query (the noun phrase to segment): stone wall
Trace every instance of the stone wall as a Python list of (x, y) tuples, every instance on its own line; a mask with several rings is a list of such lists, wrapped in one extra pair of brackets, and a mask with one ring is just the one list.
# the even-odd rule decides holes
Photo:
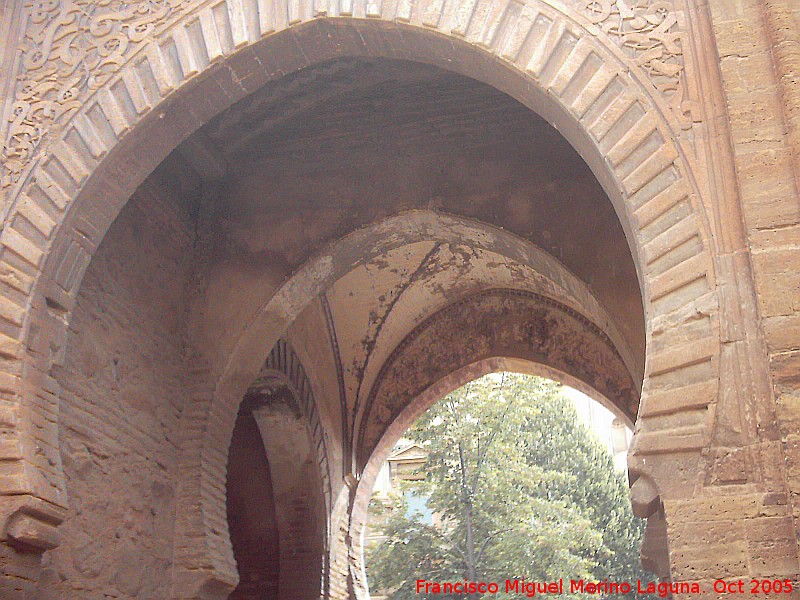
[(64, 542), (56, 549), (44, 554), (37, 598), (166, 597), (172, 574), (178, 420), (186, 398), (185, 334), (188, 316), (186, 286), (191, 266), (193, 234), (187, 215), (164, 188), (143, 186), (130, 201), (89, 267), (70, 326), (69, 344), (64, 366), (56, 375), (62, 386), (61, 449), (71, 506), (61, 530)]
[[(758, 574), (767, 575), (776, 570), (791, 570), (796, 566), (791, 557), (796, 554), (800, 490), (800, 446), (798, 442), (800, 367), (800, 198), (798, 193), (800, 145), (798, 137), (798, 69), (800, 65), (800, 9), (792, 2), (780, 1), (744, 1), (731, 5), (725, 2), (710, 2), (715, 38), (719, 53), (723, 95), (728, 111), (732, 150), (749, 249), (751, 253), (758, 309), (764, 333), (780, 436), (764, 453), (764, 469), (776, 470), (788, 483), (791, 497), (780, 501), (788, 504), (787, 510), (777, 509), (766, 518), (750, 522), (749, 540), (764, 555), (757, 563)], [(792, 514), (794, 518), (794, 528), (785, 525)]]

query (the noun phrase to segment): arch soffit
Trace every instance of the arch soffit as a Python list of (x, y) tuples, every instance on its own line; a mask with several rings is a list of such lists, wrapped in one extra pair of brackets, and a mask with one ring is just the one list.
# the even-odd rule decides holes
[(560, 380), (581, 381), (584, 389), (597, 390), (592, 395), (613, 401), (617, 412), (623, 412), (630, 423), (635, 418), (639, 392), (619, 355), (606, 335), (579, 313), (552, 299), (533, 292), (505, 289), (488, 289), (467, 296), (450, 304), (424, 320), (408, 334), (382, 366), (365, 402), (361, 419), (356, 425), (357, 441), (354, 447), (359, 473), (363, 470), (375, 448), (379, 446), (386, 430), (405, 409), (451, 372), (461, 373), (464, 365), (479, 363), (485, 356), (502, 355), (510, 364), (537, 365), (538, 371), (556, 374)]
[(279, 335), (300, 315), (312, 299), (322, 294), (353, 269), (391, 251), (422, 242), (462, 244), (466, 239), (472, 247), (496, 254), (531, 269), (542, 277), (547, 284), (535, 283), (532, 291), (545, 295), (584, 316), (605, 334), (623, 358), (632, 379), (636, 380), (641, 364), (632, 352), (610, 316), (584, 283), (553, 257), (530, 242), (510, 232), (475, 220), (428, 210), (410, 210), (359, 229), (334, 242), (299, 269), (297, 273), (282, 285), (244, 327), (231, 351), (226, 352), (227, 362), (218, 379), (220, 386), (229, 381), (237, 381), (252, 369), (245, 362), (249, 356), (260, 356), (266, 343)]
[[(460, 72), (506, 91), (555, 124), (585, 158), (614, 203), (634, 251), (647, 309), (649, 349), (648, 367), (650, 399), (671, 385), (662, 376), (699, 363), (715, 364), (717, 354), (715, 284), (707, 224), (686, 159), (674, 141), (667, 107), (644, 73), (602, 30), (582, 15), (558, 3), (535, 0), (498, 7), (482, 3), (394, 2), (373, 3), (253, 2), (230, 0), (220, 3), (196, 2), (152, 18), (132, 53), (99, 64), (112, 74), (92, 93), (80, 91), (77, 111), (53, 132), (45, 153), (29, 157), (4, 191), (7, 201), (0, 259), (14, 293), (0, 308), (0, 315), (8, 325), (0, 338), (0, 351), (12, 364), (3, 384), (24, 409), (23, 398), (35, 404), (45, 426), (34, 426), (31, 410), (22, 410), (14, 435), (28, 440), (14, 490), (66, 506), (57, 448), (58, 402), (52, 398), (53, 381), (29, 391), (25, 380), (49, 379), (50, 366), (63, 354), (66, 325), (83, 273), (102, 237), (128, 197), (153, 167), (186, 137), (219, 111), (282, 73), (337, 56), (368, 55), (419, 60)], [(708, 324), (683, 333), (681, 325), (701, 312)], [(716, 387), (703, 381), (701, 399), (709, 403), (716, 395)], [(278, 63), (279, 51), (288, 49), (289, 62)]]

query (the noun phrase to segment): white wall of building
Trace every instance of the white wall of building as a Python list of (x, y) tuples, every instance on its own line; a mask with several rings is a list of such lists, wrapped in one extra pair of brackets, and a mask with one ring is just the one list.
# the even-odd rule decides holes
[(581, 392), (570, 387), (564, 386), (561, 393), (573, 402), (579, 417), (585, 426), (606, 446), (613, 457), (615, 466), (619, 470), (624, 471), (627, 467), (627, 452), (634, 433), (610, 411), (600, 404)]

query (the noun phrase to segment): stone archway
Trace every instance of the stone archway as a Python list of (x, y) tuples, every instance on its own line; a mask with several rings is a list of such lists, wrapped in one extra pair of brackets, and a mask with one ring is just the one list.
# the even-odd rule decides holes
[[(277, 75), (337, 55), (397, 56), (429, 62), (476, 77), (511, 94), (555, 124), (581, 153), (613, 201), (635, 253), (651, 322), (680, 318), (674, 310), (700, 300), (713, 306), (703, 331), (681, 334), (678, 327), (650, 330), (651, 357), (655, 360), (653, 394), (664, 375), (684, 367), (684, 352), (659, 351), (686, 340), (695, 352), (688, 361), (712, 363), (719, 352), (715, 340), (714, 260), (709, 253), (705, 221), (688, 167), (673, 141), (672, 125), (663, 117), (663, 100), (612, 41), (593, 35), (591, 22), (582, 14), (539, 1), (494, 12), (445, 10), (443, 5), (372, 8), (363, 15), (374, 20), (351, 18), (345, 6), (342, 19), (319, 18), (340, 12), (305, 4), (262, 4), (263, 12), (248, 10), (239, 1), (200, 8), (173, 22), (153, 21), (164, 28), (158, 42), (143, 43), (61, 129), (60, 142), (51, 144), (51, 152), (26, 166), (11, 199), (3, 245), (18, 288), (20, 305), (8, 304), (7, 356), (13, 361), (8, 382), (20, 403), (21, 417), (14, 431), (22, 452), (13, 488), (21, 499), (26, 496), (39, 508), (17, 509), (38, 514), (55, 511), (43, 524), (60, 520), (58, 507), (66, 504), (52, 425), (35, 426), (24, 402), (31, 401), (57, 424), (57, 406), (34, 390), (23, 392), (30, 382), (44, 379), (63, 354), (65, 325), (85, 268), (111, 221), (143, 177), (181, 140), (222, 109)], [(710, 403), (716, 391), (703, 388), (702, 395)], [(383, 20), (397, 21), (387, 28)]]
[[(238, 526), (238, 533), (246, 540), (238, 557), (236, 539), (231, 531), (231, 538), (241, 583), (243, 562), (251, 578), (236, 590), (234, 597), (268, 597), (280, 600), (305, 599), (314, 600), (326, 592), (326, 571), (324, 567), (331, 491), (327, 455), (312, 387), (296, 354), (285, 340), (278, 340), (258, 377), (248, 390), (240, 408), (237, 424), (244, 432), (255, 431), (268, 464), (269, 498), (264, 499), (267, 505), (271, 504), (272, 513), (266, 512), (275, 521), (275, 531), (269, 539), (247, 544), (249, 530), (258, 531), (263, 526), (257, 517)], [(241, 488), (240, 503), (248, 506), (254, 515), (259, 515), (258, 497), (249, 496), (245, 483), (249, 476), (249, 464), (240, 464), (236, 474), (240, 478), (231, 480), (231, 463), (229, 459), (226, 488), (228, 492), (227, 505), (229, 525), (239, 516), (231, 505), (231, 492)], [(186, 595), (187, 591), (178, 579), (172, 596)], [(248, 449), (245, 444), (236, 445), (231, 448)], [(266, 569), (272, 577), (263, 577)]]
[[(741, 343), (721, 354), (719, 341), (742, 342), (735, 309), (749, 285), (733, 278), (735, 257), (718, 258), (687, 157), (676, 142), (678, 129), (660, 90), (636, 61), (622, 51), (579, 2), (574, 8), (540, 0), (498, 6), (475, 2), (454, 8), (451, 3), (282, 3), (231, 1), (220, 3), (191, 2), (138, 21), (131, 15), (130, 35), (93, 66), (104, 72), (95, 89), (78, 87), (66, 91), (81, 99), (63, 122), (51, 123), (47, 152), (26, 154), (6, 190), (8, 208), (1, 260), (10, 294), (0, 309), (5, 324), (0, 351), (6, 360), (3, 388), (12, 397), (8, 447), (15, 447), (3, 493), (4, 536), (40, 550), (58, 544), (56, 527), (67, 503), (57, 444), (59, 385), (52, 372), (63, 359), (67, 324), (87, 265), (113, 219), (148, 172), (187, 136), (234, 101), (284, 73), (337, 56), (382, 56), (427, 62), (474, 77), (509, 93), (556, 125), (590, 165), (616, 207), (635, 257), (647, 313), (648, 352), (633, 468), (655, 480), (676, 468), (687, 476), (669, 491), (677, 497), (691, 495), (700, 451), (710, 443), (711, 403), (739, 405), (742, 396), (729, 390), (719, 397), (719, 372), (736, 373), (749, 355)], [(205, 398), (208, 410), (200, 419), (222, 419), (219, 439), (202, 441), (210, 445), (230, 437), (234, 399), (263, 357), (244, 360), (241, 354), (267, 329), (298, 308), (303, 294), (294, 289), (279, 315), (270, 315), (266, 305), (253, 319), (223, 373), (209, 374), (214, 397)], [(50, 56), (32, 54), (24, 67), (33, 77)], [(198, 450), (201, 462), (216, 451), (209, 445)], [(56, 29), (71, 25), (34, 15)], [(717, 281), (719, 269), (731, 280)]]
[[(179, 483), (176, 546), (194, 549), (184, 557), (176, 556), (176, 590), (193, 598), (192, 590), (216, 590), (235, 585), (236, 572), (227, 532), (215, 526), (225, 513), (224, 492), (217, 486), (225, 472), (224, 453), (219, 436), (199, 436), (202, 431), (226, 432), (231, 428), (263, 347), (271, 344), (306, 310), (309, 304), (366, 261), (421, 242), (454, 243), (469, 239), (475, 247), (531, 269), (524, 286), (502, 292), (509, 298), (527, 298), (533, 293), (543, 306), (561, 307), (557, 311), (573, 324), (571, 330), (583, 329), (591, 342), (583, 345), (581, 352), (587, 352), (583, 372), (574, 364), (549, 360), (538, 355), (532, 357), (574, 381), (589, 379), (632, 422), (636, 417), (642, 366), (611, 318), (586, 285), (547, 253), (512, 234), (480, 222), (429, 211), (415, 209), (357, 230), (328, 246), (283, 284), (250, 322), (227, 361), (228, 371), (214, 383), (210, 380), (199, 386), (192, 409), (182, 420), (181, 465), (195, 465), (200, 460), (201, 470), (179, 466), (179, 473), (186, 473)], [(366, 465), (360, 453), (372, 451), (362, 444), (368, 428), (373, 436), (376, 425), (369, 417), (375, 399), (366, 398), (350, 430), (350, 458), (344, 465), (353, 484)], [(345, 545), (351, 501), (331, 516), (330, 561), (340, 578), (348, 576), (350, 551)], [(376, 373), (369, 389), (377, 390), (383, 373)], [(514, 352), (529, 359), (534, 350), (517, 348)], [(331, 589), (347, 589), (344, 581), (331, 581)], [(591, 378), (595, 375), (617, 382), (607, 385)], [(198, 552), (195, 547), (201, 542), (208, 552)], [(462, 359), (471, 362), (484, 356), (469, 356)], [(462, 367), (447, 363), (443, 369)], [(565, 328), (561, 336), (571, 337)], [(508, 353), (510, 348), (503, 345), (502, 352)], [(597, 355), (597, 363), (588, 355)]]

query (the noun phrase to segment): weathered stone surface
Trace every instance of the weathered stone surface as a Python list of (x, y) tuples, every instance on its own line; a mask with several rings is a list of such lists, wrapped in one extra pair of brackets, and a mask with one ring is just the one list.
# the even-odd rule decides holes
[(658, 490), (655, 484), (648, 478), (641, 477), (635, 481), (631, 487), (631, 502), (634, 514), (640, 518), (645, 519), (651, 516), (659, 510), (660, 506), (660, 500)]

